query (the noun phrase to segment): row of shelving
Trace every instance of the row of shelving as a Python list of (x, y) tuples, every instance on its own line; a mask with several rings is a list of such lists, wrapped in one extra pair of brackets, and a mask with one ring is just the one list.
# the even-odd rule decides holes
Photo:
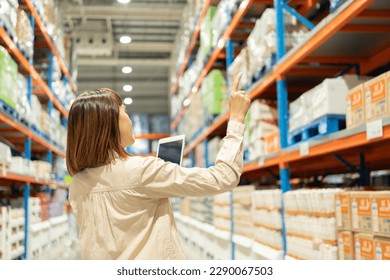
[[(0, 11), (0, 45), (6, 49), (2, 53), (5, 59), (1, 64), (5, 70), (1, 73), (9, 80), (7, 91), (1, 90), (0, 133), (3, 142), (11, 151), (5, 152), (1, 159), (2, 166), (0, 196), (1, 205), (9, 205), (13, 208), (22, 208), (24, 212), (24, 238), (19, 242), (24, 246), (20, 258), (46, 258), (43, 252), (68, 235), (69, 231), (64, 226), (67, 219), (54, 218), (64, 214), (64, 202), (67, 192), (65, 157), (66, 126), (69, 108), (77, 90), (76, 83), (77, 66), (70, 52), (69, 43), (62, 33), (57, 3), (51, 0), (25, 0), (21, 1), (7, 0), (2, 2), (1, 8), (9, 9)], [(17, 99), (15, 93), (5, 97), (5, 94), (20, 92)], [(18, 20), (13, 22), (13, 15), (17, 16)], [(13, 259), (12, 254), (5, 257)], [(20, 84), (20, 88), (11, 87)], [(20, 197), (16, 200), (10, 198)], [(53, 193), (52, 198), (48, 193)], [(40, 197), (35, 198), (29, 195)]]
[[(250, 259), (255, 256), (251, 250), (254, 244), (260, 244), (274, 255), (263, 254), (263, 258), (272, 259), (283, 258), (283, 247), (289, 257), (301, 259), (325, 259), (329, 260), (346, 259), (370, 259), (385, 260), (390, 258), (387, 252), (390, 242), (390, 227), (388, 217), (389, 213), (390, 191), (382, 191), (382, 187), (375, 187), (377, 191), (370, 191), (363, 188), (334, 188), (316, 189), (310, 188), (293, 190), (282, 194), (281, 190), (277, 189), (255, 190), (255, 186), (241, 186), (234, 189), (231, 194), (227, 193), (204, 199), (194, 198), (175, 203), (176, 213), (180, 221), (178, 228), (187, 247), (192, 248), (189, 252), (189, 258), (226, 259)], [(282, 234), (285, 227), (285, 235)]]
[[(192, 158), (192, 166), (210, 166), (214, 161), (220, 142), (216, 136), (224, 137), (229, 113), (223, 110), (200, 122), (198, 114), (204, 114), (202, 103), (204, 83), (214, 67), (221, 68), (220, 55), (225, 46), (227, 81), (233, 76), (232, 66), (239, 72), (248, 73), (241, 86), (247, 93), (252, 101), (249, 117), (258, 116), (261, 109), (273, 117), (251, 119), (247, 124), (247, 129), (251, 134), (246, 136), (245, 153), (246, 161), (243, 172), (243, 182), (278, 181), (283, 197), (288, 194), (293, 182), (290, 178), (306, 178), (345, 173), (358, 173), (350, 184), (371, 186), (370, 171), (389, 169), (387, 153), (390, 128), (388, 114), (388, 81), (385, 74), (376, 79), (360, 77), (351, 83), (349, 78), (326, 79), (340, 75), (353, 73), (375, 77), (387, 71), (390, 38), (386, 25), (389, 19), (388, 12), (389, 6), (383, 1), (366, 0), (358, 1), (332, 1), (329, 15), (324, 10), (323, 2), (315, 1), (241, 1), (222, 37), (217, 42), (205, 62), (189, 80), (185, 90), (180, 92), (180, 82), (178, 86), (180, 98), (173, 97), (173, 102), (179, 109), (172, 117), (171, 130), (182, 134), (188, 121), (195, 130), (185, 131), (190, 141), (184, 152)], [(326, 239), (320, 247), (316, 237), (310, 238), (307, 232), (293, 232), (290, 228), (299, 229), (303, 220), (324, 229), (329, 225), (310, 216), (298, 218), (285, 211), (279, 213), (281, 222), (276, 229), (274, 225), (265, 225), (258, 221), (261, 231), (257, 236), (268, 238), (268, 245), (273, 246), (278, 242), (278, 247), (292, 258), (337, 258), (337, 238), (335, 229), (331, 240)], [(247, 53), (254, 35), (250, 34), (246, 42), (244, 36), (239, 37), (239, 26), (247, 23), (251, 16), (259, 17), (252, 10), (263, 11), (273, 4), (275, 10), (271, 25), (275, 33), (268, 38), (265, 32), (256, 42), (259, 47), (259, 39), (265, 39), (265, 49), (251, 50), (256, 56)], [(287, 34), (292, 30), (286, 30), (291, 22), (284, 14), (291, 13), (308, 29), (303, 39), (289, 45)], [(343, 97), (335, 102), (334, 96), (336, 92), (329, 84), (340, 83), (344, 79), (347, 86), (343, 91), (338, 84), (334, 86)], [(318, 252), (300, 255), (295, 249), (317, 247)], [(264, 57), (260, 69), (250, 66), (260, 57)], [(311, 16), (309, 21), (287, 6), (287, 2), (302, 14)], [(191, 64), (185, 72), (179, 72), (179, 78), (187, 77), (186, 72), (194, 70)], [(233, 47), (243, 47), (247, 42), (248, 48), (237, 52)], [(223, 221), (226, 226), (235, 222), (230, 218)], [(374, 46), (369, 42), (378, 40), (382, 43)], [(229, 205), (224, 211), (235, 210), (233, 205)], [(367, 110), (367, 120), (361, 113)], [(373, 120), (371, 112), (378, 112)], [(259, 130), (258, 124), (263, 122), (264, 126)], [(305, 117), (310, 119), (304, 127)], [(279, 234), (271, 234), (277, 229)], [(247, 154), (250, 146), (253, 151)], [(288, 107), (289, 100), (294, 102)], [(235, 37), (241, 39), (235, 43)], [(346, 121), (348, 129), (344, 129)], [(308, 111), (302, 111), (305, 106)], [(268, 26), (263, 22), (262, 27)], [(286, 229), (287, 223), (290, 231)]]

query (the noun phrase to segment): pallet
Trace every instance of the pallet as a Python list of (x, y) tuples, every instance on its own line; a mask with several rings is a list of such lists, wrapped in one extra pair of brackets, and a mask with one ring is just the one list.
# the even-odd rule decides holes
[(0, 111), (2, 111), (9, 115), (14, 119), (19, 120), (19, 115), (17, 111), (2, 100), (0, 98)]
[(289, 132), (288, 137), (288, 144), (289, 146), (297, 144), (302, 142), (319, 138), (341, 130), (346, 128), (346, 124), (345, 115), (326, 115), (299, 129)]

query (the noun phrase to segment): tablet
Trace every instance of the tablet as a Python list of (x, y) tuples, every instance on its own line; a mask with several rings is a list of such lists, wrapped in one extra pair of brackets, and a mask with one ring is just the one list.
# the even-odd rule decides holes
[(163, 138), (158, 141), (156, 156), (166, 161), (168, 161), (181, 165), (183, 156), (185, 141), (185, 135), (175, 135), (177, 136), (166, 137), (168, 138)]

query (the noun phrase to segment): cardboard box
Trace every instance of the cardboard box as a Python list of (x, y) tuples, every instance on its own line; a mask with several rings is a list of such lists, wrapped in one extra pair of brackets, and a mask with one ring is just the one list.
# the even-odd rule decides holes
[(338, 249), (339, 259), (342, 260), (354, 260), (355, 256), (354, 255), (354, 244), (353, 233), (350, 231), (341, 231), (339, 232), (338, 233)]
[(387, 81), (386, 77), (386, 73), (385, 73), (364, 83), (365, 104), (366, 112), (366, 122), (368, 122), (383, 118), (389, 115), (389, 110), (388, 106), (389, 106), (388, 102), (389, 94)]
[(380, 191), (376, 192), (373, 192), (372, 197), (373, 197), (372, 208), (372, 229), (374, 234), (383, 236), (390, 237), (390, 191)]
[(360, 192), (351, 192), (350, 202), (351, 206), (351, 212), (352, 230), (354, 231), (372, 233), (372, 192), (364, 191)]
[(336, 228), (339, 230), (351, 230), (351, 221), (350, 200), (350, 194), (349, 192), (345, 192), (343, 193), (339, 193), (335, 194), (335, 204), (336, 224)]
[(355, 259), (358, 260), (373, 260), (375, 259), (374, 250), (374, 240), (373, 235), (361, 233), (357, 233), (354, 237), (355, 249)]
[(375, 257), (376, 260), (390, 260), (390, 239), (375, 237), (374, 239)]
[(349, 128), (365, 123), (365, 118), (366, 120), (365, 114), (366, 110), (365, 106), (364, 89), (363, 85), (359, 85), (349, 91), (346, 96), (347, 101), (346, 118), (346, 124), (347, 128)]

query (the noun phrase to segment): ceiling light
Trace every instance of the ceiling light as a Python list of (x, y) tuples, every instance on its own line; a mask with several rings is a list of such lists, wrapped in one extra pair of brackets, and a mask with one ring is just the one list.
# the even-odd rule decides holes
[(129, 66), (124, 66), (122, 69), (122, 73), (127, 74), (131, 73), (132, 72), (132, 68)]
[(129, 92), (133, 90), (131, 89), (133, 89), (131, 85), (124, 85), (123, 88), (124, 91)]
[(119, 41), (121, 42), (119, 43), (126, 44), (127, 44), (131, 42), (131, 37), (126, 35), (122, 35), (124, 36), (121, 36)]
[(128, 97), (124, 99), (124, 104), (128, 105), (132, 104), (133, 100), (132, 98)]
[(124, 4), (128, 4), (131, 0), (117, 0), (118, 3)]

